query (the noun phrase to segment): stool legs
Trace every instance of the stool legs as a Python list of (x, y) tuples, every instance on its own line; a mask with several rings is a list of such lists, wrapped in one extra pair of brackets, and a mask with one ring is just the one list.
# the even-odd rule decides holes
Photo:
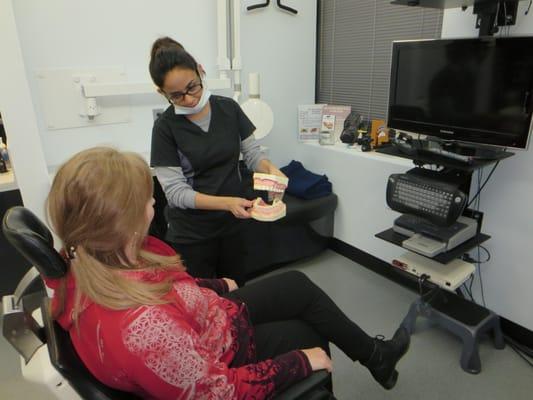
[(417, 317), (418, 317), (420, 310), (421, 305), (421, 301), (419, 298), (418, 300), (412, 303), (406, 316), (402, 322), (402, 324), (406, 329), (410, 335), (414, 333), (415, 326)]
[(487, 317), (479, 321), (477, 325), (469, 325), (457, 320), (442, 312), (435, 309), (420, 298), (412, 303), (407, 314), (402, 323), (409, 333), (413, 334), (415, 329), (416, 319), (420, 315), (436, 323), (445, 329), (457, 336), (462, 340), (463, 346), (460, 361), (461, 368), (468, 373), (476, 374), (481, 372), (481, 363), (479, 355), (479, 339), (482, 334), (487, 333), (492, 333), (493, 342), (496, 349), (503, 349), (505, 346), (501, 329), (499, 317), (494, 313), (489, 311)]
[(478, 346), (478, 338), (470, 332), (466, 330), (464, 330), (461, 335), (461, 338), (463, 342), (463, 347), (461, 355), (460, 364), (463, 370), (470, 373), (474, 374), (478, 374), (481, 370), (481, 363), (479, 355)]

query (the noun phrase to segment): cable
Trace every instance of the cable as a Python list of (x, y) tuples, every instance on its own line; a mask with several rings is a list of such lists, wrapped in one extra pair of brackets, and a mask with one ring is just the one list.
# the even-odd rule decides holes
[(480, 248), (484, 250), (487, 255), (487, 259), (485, 260), (476, 260), (472, 258), (467, 254), (466, 253), (463, 257), (463, 260), (471, 263), (480, 264), (487, 263), (491, 258), (491, 254), (484, 246), (480, 245), (478, 245), (478, 248)]
[(498, 17), (500, 9), (500, 2), (498, 2), (497, 5), (496, 16), (495, 16), (492, 28), (492, 30), (491, 34), (494, 33), (496, 33), (498, 30)]
[[(507, 14), (506, 3), (505, 1), (503, 2), (504, 8), (504, 28), (508, 27), (507, 26)], [(508, 37), (508, 33), (507, 31), (507, 35)]]
[(532, 4), (533, 2), (533, 0), (530, 0), (527, 10), (525, 11), (525, 15), (528, 15), (529, 12)]
[(523, 354), (522, 351), (517, 348), (516, 345), (508, 341), (509, 346), (524, 360), (530, 367), (533, 367), (533, 362), (526, 357), (527, 356)]
[[(477, 192), (470, 201), (467, 206), (467, 207), (471, 207), (470, 206), (480, 194), (482, 189), (483, 189), (491, 177), (496, 168), (499, 164), (500, 161), (497, 161), (490, 172), (484, 183), (479, 187)], [(479, 177), (479, 173), (481, 173), (481, 168), (478, 173), (478, 177)]]
[(487, 259), (484, 261), (477, 261), (480, 263), (487, 263), (491, 258), (491, 254), (488, 249), (481, 245), (478, 245), (478, 247), (482, 249), (486, 252), (487, 256)]
[(474, 298), (473, 295), (472, 290), (474, 279), (475, 278), (473, 274), (472, 277), (472, 278), (469, 285), (469, 292), (472, 296), (472, 300), (477, 304), (477, 302)]
[[(484, 307), (486, 307), (486, 304), (484, 292), (484, 288), (482, 275), (481, 264), (479, 261), (481, 257), (480, 254), (480, 246), (477, 246), (477, 261), (476, 265), (478, 272), (480, 286), (482, 302)], [(481, 191), (483, 187), (481, 185), (483, 171), (481, 168), (478, 172), (478, 187), (476, 207), (476, 211), (480, 211), (481, 199)], [(490, 179), (490, 173), (485, 183)], [(491, 172), (493, 172), (496, 166), (495, 166)]]
[[(423, 293), (423, 284), (427, 281), (429, 280), (430, 276), (426, 274), (423, 274), (418, 277), (417, 282), (418, 280), (418, 287), (421, 300), (425, 303), (430, 303), (439, 293), (440, 289), (438, 286), (428, 290), (426, 293)], [(433, 294), (428, 298), (425, 297), (432, 293), (433, 291)]]
[(428, 279), (428, 276), (425, 274), (423, 274), (419, 276), (417, 282), (418, 280), (418, 287), (420, 296), (423, 297), (423, 290), (422, 286), (424, 282)]
[(531, 358), (533, 358), (533, 349), (532, 349), (527, 346), (522, 344), (508, 336), (507, 335), (503, 335), (506, 342), (511, 344), (518, 348), (519, 350), (527, 356)]
[(472, 274), (469, 279), (470, 289), (467, 285), (467, 281), (464, 282), (462, 286), (472, 301), (475, 303), (475, 299), (473, 297), (471, 290), (471, 285), (473, 281), (474, 277), (474, 274)]

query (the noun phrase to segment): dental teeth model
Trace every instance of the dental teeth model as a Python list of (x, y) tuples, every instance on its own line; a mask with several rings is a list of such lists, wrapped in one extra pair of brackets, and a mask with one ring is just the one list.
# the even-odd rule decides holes
[(254, 190), (263, 190), (271, 192), (283, 193), (287, 187), (288, 183), (288, 178), (269, 174), (258, 173), (254, 173), (253, 177), (254, 185)]
[(256, 220), (266, 222), (270, 222), (275, 221), (282, 218), (286, 216), (286, 205), (282, 201), (278, 199), (274, 199), (272, 205), (265, 203), (261, 198), (257, 198), (254, 203), (250, 211), (252, 217)]
[(270, 222), (283, 218), (286, 214), (286, 206), (281, 199), (288, 184), (288, 178), (269, 174), (258, 173), (254, 173), (253, 177), (254, 187), (255, 190), (264, 190), (269, 192), (269, 197), (272, 193), (274, 198), (272, 204), (265, 203), (261, 198), (256, 198), (250, 211), (252, 218), (253, 218), (259, 221)]

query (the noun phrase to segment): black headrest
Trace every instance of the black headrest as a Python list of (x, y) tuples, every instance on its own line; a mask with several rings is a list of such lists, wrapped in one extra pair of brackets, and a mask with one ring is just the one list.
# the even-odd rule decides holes
[(65, 261), (53, 247), (53, 236), (47, 227), (30, 211), (23, 207), (18, 206), (12, 208), (7, 211), (4, 217), (2, 227), (3, 232), (9, 242), (31, 263), (36, 267), (42, 276), (50, 278), (59, 278), (65, 275), (67, 269), (67, 265)]

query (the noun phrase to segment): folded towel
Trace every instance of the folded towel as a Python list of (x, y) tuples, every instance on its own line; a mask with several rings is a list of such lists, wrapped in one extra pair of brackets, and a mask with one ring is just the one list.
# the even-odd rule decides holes
[(288, 187), (287, 187), (286, 192), (297, 197), (309, 200), (327, 196), (332, 193), (332, 185), (326, 175), (317, 175), (304, 168), (301, 162), (293, 160), (286, 166), (281, 168), (281, 170), (289, 179)]

